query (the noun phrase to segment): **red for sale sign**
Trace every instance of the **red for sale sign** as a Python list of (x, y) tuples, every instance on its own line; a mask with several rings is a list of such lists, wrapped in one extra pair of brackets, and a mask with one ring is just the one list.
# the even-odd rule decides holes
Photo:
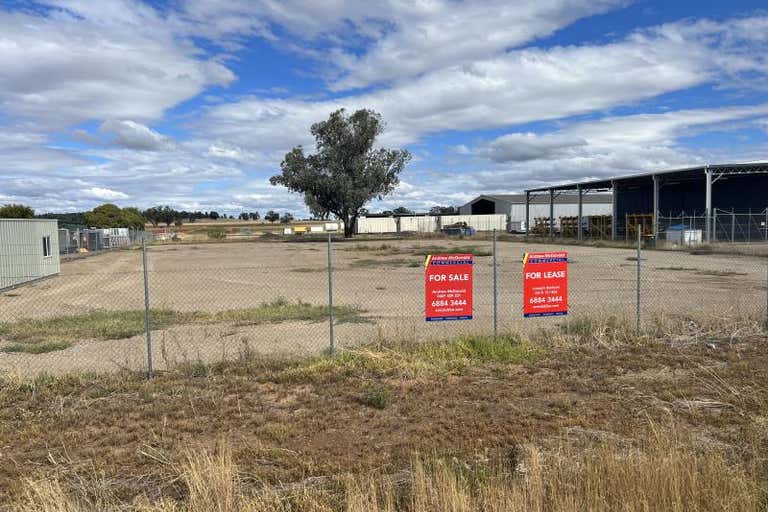
[(567, 252), (538, 252), (538, 253), (525, 253), (523, 270), (524, 282), (524, 317), (555, 316), (566, 315), (568, 311), (568, 256)]
[(472, 319), (473, 267), (473, 254), (439, 254), (427, 256), (425, 263), (425, 281), (426, 301), (425, 316), (427, 321), (464, 320)]

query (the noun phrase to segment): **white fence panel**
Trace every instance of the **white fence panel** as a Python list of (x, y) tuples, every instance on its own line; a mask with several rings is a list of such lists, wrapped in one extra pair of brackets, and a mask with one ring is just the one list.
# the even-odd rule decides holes
[(507, 215), (503, 214), (490, 214), (486, 215), (449, 215), (440, 217), (440, 225), (444, 226), (460, 222), (464, 222), (469, 226), (478, 231), (491, 231), (495, 229), (499, 231), (505, 231), (507, 228)]
[(437, 218), (433, 216), (414, 216), (412, 217), (400, 217), (397, 219), (400, 224), (400, 232), (414, 232), (431, 233), (438, 230), (438, 225)]
[(390, 217), (362, 217), (357, 220), (356, 233), (361, 234), (370, 234), (393, 233), (397, 232), (397, 224), (394, 218)]

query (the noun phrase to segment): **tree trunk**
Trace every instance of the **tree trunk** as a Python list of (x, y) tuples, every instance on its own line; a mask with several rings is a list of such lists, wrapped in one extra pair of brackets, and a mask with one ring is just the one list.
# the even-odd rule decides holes
[(345, 238), (351, 238), (354, 236), (357, 217), (349, 215), (345, 217), (344, 224), (344, 234)]

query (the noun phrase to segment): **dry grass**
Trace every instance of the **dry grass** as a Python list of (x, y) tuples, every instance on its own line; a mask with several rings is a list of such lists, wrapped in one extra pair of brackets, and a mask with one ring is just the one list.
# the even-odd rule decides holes
[(380, 344), (307, 360), (282, 361), (246, 360), (212, 365), (197, 373), (170, 372), (148, 382), (135, 375), (79, 375), (0, 381), (0, 460), (11, 461), (0, 469), (8, 511), (279, 512), (298, 511), (403, 512), (474, 511), (743, 511), (768, 512), (768, 364), (763, 347), (766, 338), (754, 323), (729, 324), (719, 320), (660, 318), (638, 337), (631, 322), (609, 317), (571, 319), (569, 326), (528, 336), (467, 337), (434, 344)]
[(673, 433), (652, 433), (639, 447), (627, 448), (608, 443), (584, 450), (565, 448), (549, 452), (527, 445), (503, 461), (470, 461), (416, 456), (408, 469), (395, 475), (382, 475), (374, 473), (338, 475), (319, 486), (310, 484), (261, 487), (249, 485), (225, 445), (214, 451), (189, 452), (178, 469), (178, 480), (183, 483), (183, 498), (176, 500), (160, 498), (152, 502), (144, 496), (127, 503), (104, 494), (99, 484), (74, 489), (58, 480), (27, 480), (12, 510), (50, 512), (91, 512), (111, 510), (209, 512), (345, 511), (350, 512), (503, 512), (658, 511), (713, 512), (766, 510), (756, 474), (732, 464), (721, 454), (713, 451), (696, 452), (682, 445)]
[[(0, 322), (0, 338), (16, 343), (10, 350), (6, 347), (4, 351), (39, 353), (67, 348), (64, 344), (95, 339), (105, 340), (126, 338), (143, 333), (145, 329), (145, 312), (141, 310), (125, 311), (95, 311), (90, 313), (41, 319), (27, 318), (13, 322)], [(202, 312), (181, 312), (169, 310), (152, 310), (150, 316), (152, 329), (163, 329), (174, 325), (195, 324), (202, 325), (228, 323), (240, 326), (291, 321), (308, 321), (313, 322), (326, 321), (329, 307), (300, 301), (292, 302), (279, 298), (255, 307), (221, 311), (216, 313)], [(361, 315), (364, 311), (356, 307), (341, 305), (334, 307), (335, 320), (340, 323), (367, 321)]]
[[(484, 257), (491, 256), (492, 252), (486, 243), (485, 245), (456, 245), (452, 246), (431, 244), (421, 244), (417, 246), (407, 246), (391, 243), (383, 243), (381, 244), (357, 244), (342, 248), (341, 251), (356, 252), (369, 252), (379, 256), (408, 255), (421, 257), (422, 258), (430, 254), (451, 253), (465, 253), (472, 254), (477, 257)], [(408, 262), (412, 260), (399, 260)]]

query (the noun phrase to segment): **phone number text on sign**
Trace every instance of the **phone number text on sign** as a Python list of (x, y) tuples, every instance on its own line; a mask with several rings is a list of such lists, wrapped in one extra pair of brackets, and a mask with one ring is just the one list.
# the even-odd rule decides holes
[(524, 282), (524, 317), (557, 316), (568, 314), (568, 252), (540, 252), (538, 253), (526, 253), (524, 257), (524, 266), (523, 270)]
[(427, 321), (464, 320), (472, 319), (473, 267), (473, 254), (439, 254), (427, 256), (425, 264), (425, 317)]

